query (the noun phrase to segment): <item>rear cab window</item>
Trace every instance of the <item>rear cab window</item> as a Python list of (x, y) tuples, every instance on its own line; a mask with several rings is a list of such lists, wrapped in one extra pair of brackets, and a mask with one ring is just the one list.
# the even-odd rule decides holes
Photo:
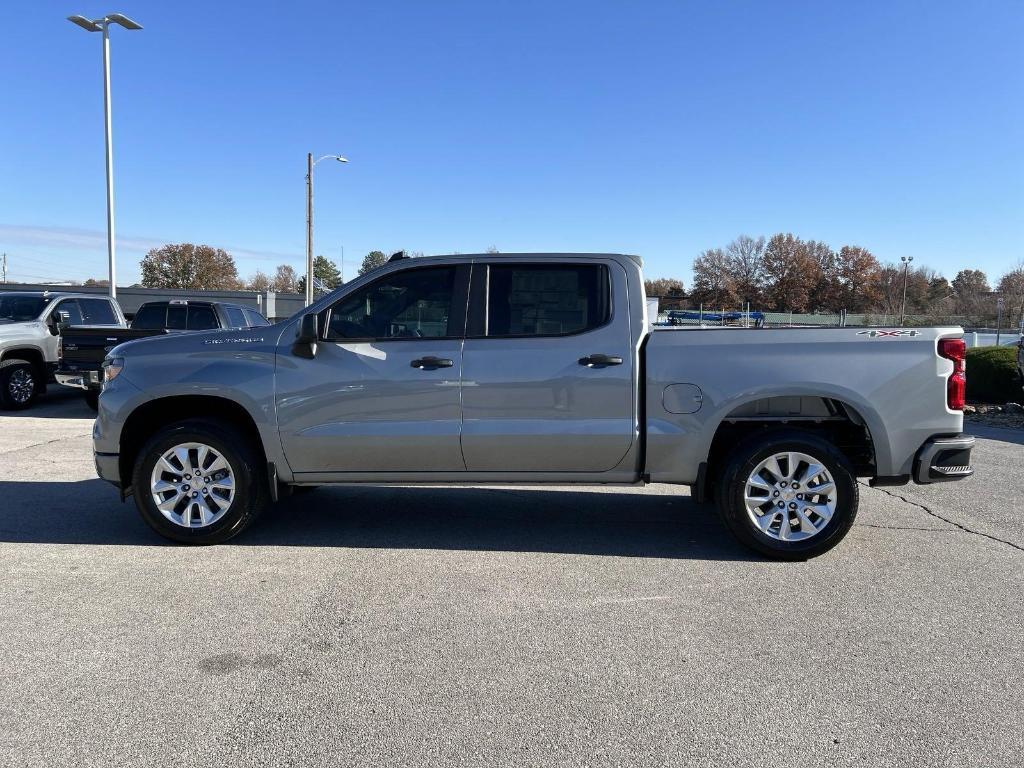
[(167, 309), (168, 305), (165, 303), (149, 303), (141, 306), (134, 316), (130, 328), (144, 330), (159, 330), (167, 327)]
[(167, 309), (167, 324), (166, 326), (168, 330), (187, 330), (187, 315), (188, 307), (183, 304), (170, 304)]

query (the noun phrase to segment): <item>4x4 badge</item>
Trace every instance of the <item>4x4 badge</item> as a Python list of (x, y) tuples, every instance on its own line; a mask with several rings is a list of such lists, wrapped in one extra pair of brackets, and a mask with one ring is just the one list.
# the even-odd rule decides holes
[(879, 337), (889, 337), (912, 336), (910, 337), (921, 335), (921, 332), (917, 330), (865, 330), (857, 332), (857, 335), (866, 335), (872, 338)]

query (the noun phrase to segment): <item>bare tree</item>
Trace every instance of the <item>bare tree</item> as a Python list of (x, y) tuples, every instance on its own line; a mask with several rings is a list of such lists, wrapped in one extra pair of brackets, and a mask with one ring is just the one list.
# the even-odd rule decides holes
[(1024, 262), (1018, 262), (1017, 266), (1003, 275), (1000, 279), (996, 291), (1003, 296), (1006, 302), (1008, 318), (1012, 324), (1019, 324), (1024, 315)]
[(804, 244), (808, 257), (815, 262), (818, 268), (819, 276), (816, 284), (811, 291), (808, 305), (810, 309), (832, 312), (837, 312), (843, 308), (843, 284), (839, 256), (830, 246), (823, 242), (811, 240)]
[(694, 280), (691, 297), (694, 302), (715, 309), (733, 308), (738, 306), (738, 299), (727, 253), (722, 248), (705, 250), (694, 262), (693, 269)]
[(671, 278), (660, 278), (656, 279), (645, 280), (645, 291), (648, 297), (658, 297), (661, 301), (660, 306), (664, 309), (681, 309), (686, 296), (682, 280)]
[(270, 278), (265, 273), (258, 269), (250, 278), (247, 286), (248, 290), (262, 293), (267, 291), (270, 288), (271, 282)]
[(271, 287), (274, 291), (284, 293), (293, 293), (297, 292), (297, 278), (295, 269), (291, 265), (283, 264), (277, 266)]
[(740, 302), (749, 302), (756, 308), (762, 301), (765, 284), (764, 263), (765, 237), (752, 238), (746, 235), (740, 235), (725, 247), (728, 260), (728, 266), (733, 282), (735, 292)]

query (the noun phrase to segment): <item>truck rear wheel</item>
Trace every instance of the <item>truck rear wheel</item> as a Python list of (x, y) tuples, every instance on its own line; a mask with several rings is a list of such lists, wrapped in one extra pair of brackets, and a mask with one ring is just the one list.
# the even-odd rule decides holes
[(30, 407), (36, 398), (39, 387), (36, 372), (31, 362), (19, 359), (11, 359), (0, 362), (0, 407), (12, 410), (24, 409)]
[(87, 407), (94, 411), (98, 411), (98, 402), (99, 392), (95, 390), (85, 390), (84, 399)]
[(241, 533), (252, 523), (269, 503), (269, 493), (263, 463), (232, 425), (217, 422), (189, 420), (161, 428), (141, 449), (135, 461), (132, 483), (136, 505), (143, 518), (157, 533), (176, 542), (194, 544), (212, 544), (224, 542)]
[(845, 457), (832, 445), (816, 435), (795, 430), (773, 430), (741, 442), (728, 457), (717, 484), (716, 501), (725, 523), (740, 542), (766, 556), (782, 560), (802, 560), (818, 556), (836, 546), (847, 534), (854, 522), (859, 504), (858, 488), (854, 472)]

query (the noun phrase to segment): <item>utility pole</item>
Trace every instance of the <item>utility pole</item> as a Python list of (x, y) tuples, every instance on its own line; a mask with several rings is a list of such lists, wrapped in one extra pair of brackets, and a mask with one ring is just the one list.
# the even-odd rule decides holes
[(909, 266), (913, 260), (913, 256), (901, 256), (901, 261), (904, 265), (904, 277), (903, 296), (902, 301), (900, 326), (903, 327), (905, 323), (906, 298), (907, 290)]
[(312, 153), (307, 153), (307, 210), (306, 257), (307, 265), (305, 287), (305, 306), (311, 306), (313, 293), (312, 281), (313, 273), (313, 160)]
[(349, 162), (345, 157), (338, 155), (326, 155), (314, 161), (312, 153), (307, 153), (307, 203), (306, 252), (307, 270), (305, 288), (305, 307), (311, 305), (313, 301), (313, 186), (313, 167), (322, 160), (330, 158), (342, 163)]
[(3, 252), (2, 256), (2, 260), (0, 260), (0, 269), (2, 269), (2, 278), (3, 284), (7, 284), (7, 254)]
[(71, 16), (67, 19), (89, 32), (102, 31), (102, 46), (104, 93), (106, 170), (107, 232), (108, 251), (109, 293), (112, 299), (116, 297), (114, 210), (112, 130), (111, 105), (109, 35), (109, 27), (111, 23), (116, 23), (129, 30), (141, 30), (142, 26), (121, 14), (113, 13), (99, 19), (91, 20), (79, 15)]

